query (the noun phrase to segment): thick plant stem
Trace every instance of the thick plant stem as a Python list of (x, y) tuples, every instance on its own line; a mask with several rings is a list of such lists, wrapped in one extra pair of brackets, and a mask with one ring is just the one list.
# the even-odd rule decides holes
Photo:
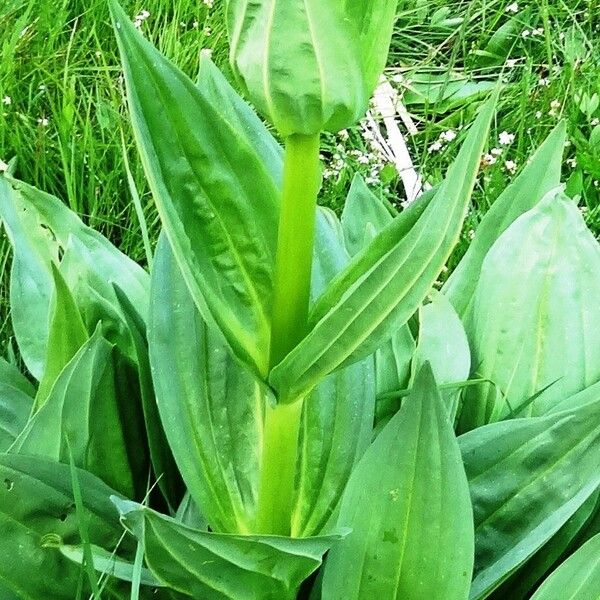
[(316, 201), (320, 183), (319, 166), (319, 135), (311, 136), (293, 135), (286, 139), (285, 149), (284, 178), (278, 236), (278, 242), (275, 271), (275, 284), (273, 306), (270, 357), (271, 368), (279, 363), (297, 344), (305, 335), (307, 326), (315, 227)]
[(299, 400), (291, 404), (280, 404), (273, 407), (267, 406), (265, 415), (262, 465), (257, 516), (257, 528), (259, 533), (290, 536), (292, 505), (294, 498), (294, 483), (298, 441), (303, 402)]
[[(315, 229), (316, 203), (320, 183), (319, 164), (319, 135), (311, 136), (292, 135), (286, 140), (285, 149), (284, 175), (276, 261), (270, 356), (271, 368), (279, 363), (307, 333), (308, 314)], [(303, 402), (301, 398), (293, 402), (266, 407), (264, 426), (262, 466), (258, 500), (257, 527), (260, 533), (290, 535), (295, 473), (298, 448), (298, 439)]]

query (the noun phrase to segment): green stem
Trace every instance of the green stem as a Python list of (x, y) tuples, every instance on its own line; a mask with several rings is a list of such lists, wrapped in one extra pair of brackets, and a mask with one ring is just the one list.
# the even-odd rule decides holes
[(278, 243), (275, 270), (275, 278), (270, 356), (271, 368), (279, 363), (297, 344), (305, 336), (307, 326), (315, 227), (316, 201), (320, 183), (319, 166), (319, 135), (309, 136), (293, 135), (287, 138), (285, 146), (284, 178), (278, 234)]
[[(319, 162), (319, 135), (309, 136), (293, 135), (286, 139), (285, 149), (284, 176), (277, 247), (270, 355), (270, 367), (275, 366), (300, 342), (307, 332), (316, 214), (316, 201), (320, 183)], [(265, 410), (262, 463), (257, 512), (257, 528), (259, 533), (290, 535), (298, 444), (303, 402), (301, 398), (290, 403), (267, 406)]]

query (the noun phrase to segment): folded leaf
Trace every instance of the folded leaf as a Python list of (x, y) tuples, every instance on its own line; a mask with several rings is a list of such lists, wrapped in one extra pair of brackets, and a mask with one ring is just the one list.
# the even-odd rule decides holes
[(485, 598), (556, 533), (596, 490), (600, 484), (600, 430), (597, 426), (600, 403), (597, 395), (595, 400), (570, 410), (546, 416), (504, 421), (476, 429), (460, 437), (459, 442), (471, 492), (475, 523), (476, 559), (471, 598), (479, 600)]
[[(326, 377), (305, 400), (300, 429), (299, 452), (296, 480), (297, 488), (292, 520), (292, 537), (305, 537), (321, 533), (334, 511), (354, 466), (370, 443), (372, 430), (375, 396), (375, 383), (373, 361), (370, 357)], [(339, 235), (339, 223), (335, 215), (324, 209), (319, 209), (317, 216), (317, 229), (313, 275), (313, 296), (318, 297), (328, 283), (347, 263), (349, 259)]]
[[(52, 598), (52, 600), (74, 600), (83, 578), (81, 568), (64, 557), (56, 548), (59, 543), (80, 544), (79, 522), (75, 507), (69, 466), (39, 458), (14, 455), (0, 454), (0, 523), (0, 593), (3, 600)], [(111, 551), (117, 547), (122, 536), (122, 529), (109, 498), (114, 492), (98, 479), (84, 471), (77, 471), (82, 497), (89, 538), (92, 543)], [(120, 551), (130, 552), (132, 548), (128, 540), (120, 543)]]
[(60, 374), (46, 401), (28, 423), (10, 448), (10, 452), (41, 457), (65, 463), (69, 463), (69, 445), (76, 466), (89, 470), (117, 490), (130, 496), (134, 496), (134, 485), (127, 452), (127, 444), (120, 421), (120, 415), (116, 397), (111, 346), (97, 332), (78, 352)]
[(337, 525), (352, 528), (352, 533), (331, 549), (325, 567), (322, 596), (323, 600), (345, 600), (381, 598), (400, 598), (404, 600), (463, 599), (468, 597), (473, 561), (473, 528), (468, 486), (457, 443), (429, 365), (425, 364), (417, 377), (410, 396), (367, 451), (353, 473), (342, 499)]
[(19, 370), (15, 365), (0, 357), (0, 382), (1, 382), (14, 388), (33, 398), (36, 392), (35, 388), (31, 383)]
[(33, 403), (33, 398), (21, 390), (2, 379), (0, 374), (0, 452), (4, 452), (11, 446), (26, 424), (32, 409)]
[(196, 530), (135, 503), (113, 499), (121, 514), (123, 522), (144, 545), (146, 562), (153, 575), (174, 590), (199, 598), (242, 600), (294, 600), (301, 582), (320, 566), (323, 555), (339, 536), (320, 537), (300, 539), (270, 536), (247, 536), (212, 533)]
[[(259, 374), (266, 375), (268, 365), (274, 257), (276, 246), (278, 215), (278, 180), (256, 150), (253, 133), (265, 129), (229, 90), (214, 92), (227, 84), (216, 72), (205, 69), (200, 78), (201, 88), (196, 86), (142, 37), (116, 2), (110, 2), (123, 63), (133, 126), (144, 166), (163, 226), (185, 280), (204, 319), (212, 326), (216, 323), (237, 355)], [(220, 102), (223, 95), (229, 98), (229, 102)], [(212, 74), (213, 83), (205, 84)]]
[(313, 308), (311, 314), (312, 330), (288, 356), (272, 370), (269, 380), (284, 402), (305, 394), (326, 375), (338, 368), (368, 356), (412, 316), (427, 295), (449, 256), (458, 238), (478, 170), (480, 157), (487, 135), (495, 104), (494, 97), (481, 110), (445, 180), (434, 195), (418, 201), (400, 215), (370, 243), (332, 283)]
[(201, 512), (215, 531), (246, 533), (253, 530), (260, 470), (263, 413), (268, 392), (253, 374), (235, 359), (220, 333), (206, 325), (197, 309), (176, 263), (166, 237), (162, 236), (158, 243), (153, 269), (150, 320), (148, 331), (149, 351), (157, 403), (165, 432), (182, 476)]
[(36, 397), (36, 407), (39, 408), (46, 400), (55, 381), (62, 370), (88, 339), (87, 331), (80, 314), (79, 310), (65, 281), (55, 264), (51, 263), (51, 267), (54, 285), (54, 291), (50, 311), (50, 324), (44, 373)]
[(562, 600), (591, 600), (598, 597), (600, 588), (600, 535), (596, 535), (584, 545), (550, 575), (550, 576), (533, 596), (531, 600), (554, 600), (558, 598)]
[(472, 317), (466, 325), (473, 352), (473, 364), (477, 366), (477, 375), (497, 383), (504, 397), (500, 397), (486, 386), (478, 387), (476, 393), (467, 393), (461, 417), (461, 426), (463, 430), (503, 418), (537, 393), (544, 391), (520, 413), (535, 415), (544, 414), (557, 402), (600, 380), (600, 332), (594, 325), (600, 321), (600, 306), (596, 300), (600, 293), (600, 247), (587, 227), (577, 206), (559, 190), (548, 194), (536, 207), (519, 217), (496, 241), (484, 260), (476, 291)]
[(566, 132), (565, 122), (561, 122), (549, 135), (521, 172), (515, 179), (494, 202), (477, 228), (475, 237), (461, 261), (445, 284), (442, 291), (446, 294), (460, 316), (465, 317), (471, 305), (484, 258), (493, 244), (512, 222), (522, 214), (532, 208), (549, 192), (560, 184), (561, 170)]

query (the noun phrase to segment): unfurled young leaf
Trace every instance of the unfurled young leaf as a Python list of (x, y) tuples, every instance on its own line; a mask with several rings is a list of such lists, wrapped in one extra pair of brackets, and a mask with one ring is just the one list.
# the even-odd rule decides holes
[(417, 376), (412, 392), (400, 410), (385, 427), (354, 470), (340, 505), (338, 525), (351, 528), (353, 532), (333, 547), (328, 556), (323, 581), (322, 600), (368, 600), (374, 598), (401, 598), (405, 600), (430, 600), (434, 598), (449, 600), (468, 598), (473, 562), (473, 535), (472, 512), (468, 487), (457, 442), (429, 365), (425, 364)]
[[(227, 85), (223, 77), (211, 77), (210, 69), (203, 70), (198, 87), (163, 57), (136, 29), (116, 2), (110, 3), (124, 66), (130, 108), (134, 129), (145, 170), (165, 232), (192, 296), (205, 321), (212, 327), (218, 326), (237, 356), (259, 374), (267, 375), (270, 338), (270, 315), (273, 286), (273, 269), (277, 237), (278, 209), (278, 180), (255, 148), (254, 133), (262, 134), (264, 127), (229, 91), (214, 91)], [(229, 102), (222, 103), (222, 96), (229, 97)]]
[(170, 518), (131, 502), (127, 502), (114, 498), (125, 525), (144, 544), (146, 562), (153, 575), (172, 589), (189, 595), (194, 598), (210, 598), (226, 600), (294, 600), (301, 582), (320, 566), (323, 555), (339, 537), (335, 535), (301, 539), (272, 536), (248, 536), (211, 533), (190, 528)]
[[(587, 387), (600, 379), (600, 332), (594, 324), (600, 322), (600, 306), (596, 300), (600, 293), (600, 247), (587, 227), (575, 203), (558, 189), (546, 195), (536, 207), (519, 217), (496, 241), (484, 259), (475, 294), (472, 317), (467, 324), (467, 331), (473, 352), (473, 363), (479, 376), (493, 380), (499, 387), (501, 394), (487, 386), (478, 386), (476, 393), (467, 393), (461, 417), (461, 426), (464, 430), (505, 417), (514, 411), (518, 414), (543, 415), (559, 401)], [(518, 408), (541, 390), (545, 390), (522, 411)]]
[(230, 62), (243, 88), (256, 107), (277, 129), (284, 138), (292, 134), (313, 135), (323, 130), (337, 131), (353, 124), (364, 114), (371, 95), (384, 68), (390, 42), (397, 4), (397, 0), (276, 0), (250, 3), (239, 0), (227, 0), (226, 8), (230, 45)]
[(597, 418), (600, 413), (600, 402), (596, 387), (595, 399), (571, 409), (546, 416), (504, 421), (479, 428), (460, 437), (459, 442), (471, 492), (475, 523), (475, 570), (471, 598), (477, 600), (485, 598), (552, 537), (597, 489), (600, 484), (600, 431), (597, 425)]
[(559, 598), (563, 600), (596, 600), (600, 595), (600, 533), (590, 540), (580, 548), (568, 559), (554, 571), (533, 596), (531, 600), (555, 600)]
[(154, 262), (148, 340), (157, 402), (165, 432), (180, 471), (192, 497), (214, 531), (248, 533), (254, 529), (260, 467), (263, 414), (269, 393), (251, 372), (236, 360), (219, 332), (206, 325), (196, 307), (172, 253), (167, 239), (163, 236), (159, 241)]
[(446, 178), (434, 195), (417, 202), (401, 214), (370, 243), (332, 283), (313, 308), (310, 316), (312, 331), (272, 371), (269, 380), (284, 402), (302, 395), (311, 389), (327, 374), (372, 353), (412, 316), (427, 295), (449, 256), (458, 238), (479, 167), (479, 161), (495, 106), (495, 97), (485, 104), (470, 131), (456, 160), (450, 168)]

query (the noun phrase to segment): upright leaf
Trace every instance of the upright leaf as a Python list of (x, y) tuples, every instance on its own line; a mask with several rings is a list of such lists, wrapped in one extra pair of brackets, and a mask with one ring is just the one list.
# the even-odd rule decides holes
[(51, 266), (54, 284), (54, 294), (51, 302), (50, 315), (50, 325), (44, 373), (36, 397), (36, 404), (38, 408), (45, 402), (55, 381), (62, 370), (88, 339), (88, 334), (77, 306), (68, 287), (56, 265), (53, 262)]
[[(278, 181), (256, 151), (252, 133), (263, 128), (245, 113), (233, 111), (231, 102), (219, 103), (220, 97), (231, 92), (214, 93), (214, 89), (226, 85), (222, 79), (206, 85), (211, 73), (206, 69), (201, 77), (201, 88), (197, 87), (142, 37), (116, 2), (111, 0), (111, 8), (124, 67), (131, 115), (138, 146), (164, 229), (184, 278), (204, 319), (212, 326), (216, 323), (238, 357), (264, 376), (268, 365), (273, 274), (278, 218)], [(244, 129), (239, 126), (243, 117), (253, 128)]]
[[(375, 395), (375, 382), (372, 356), (326, 377), (305, 400), (300, 429), (299, 452), (296, 480), (297, 488), (292, 520), (292, 536), (305, 537), (321, 533), (335, 510), (353, 468), (370, 443), (373, 423)], [(335, 215), (324, 209), (319, 209), (317, 216), (317, 231), (313, 272), (313, 296), (318, 297), (328, 283), (345, 265), (349, 259), (340, 237), (339, 224)]]
[(459, 442), (469, 483), (474, 512), (476, 552), (475, 569), (471, 596), (472, 600), (485, 598), (553, 536), (596, 490), (600, 484), (600, 430), (597, 426), (600, 403), (597, 395), (596, 399), (572, 409), (547, 416), (504, 421), (476, 429), (460, 437)]
[[(463, 325), (451, 304), (444, 296), (436, 292), (431, 295), (431, 301), (420, 308), (419, 315), (419, 331), (418, 342), (412, 365), (413, 373), (417, 373), (425, 362), (429, 362), (439, 384), (449, 384), (467, 380), (470, 372), (471, 362), (469, 343)], [(459, 390), (449, 390), (441, 393), (448, 410), (452, 423), (457, 413)]]
[(326, 561), (322, 595), (323, 600), (347, 600), (379, 598), (401, 598), (406, 600), (463, 599), (468, 597), (473, 561), (473, 528), (468, 486), (457, 442), (429, 365), (425, 364), (416, 379), (412, 392), (401, 409), (383, 429), (354, 471), (342, 499), (338, 520), (338, 525), (352, 527), (352, 533), (332, 548)]
[(235, 359), (219, 332), (206, 325), (195, 305), (172, 253), (166, 237), (162, 236), (158, 243), (153, 268), (150, 320), (148, 332), (150, 359), (158, 407), (166, 435), (183, 478), (201, 512), (216, 532), (252, 532), (255, 515), (260, 466), (263, 413), (268, 393), (254, 375)]
[(121, 513), (124, 524), (144, 543), (146, 563), (154, 576), (174, 590), (187, 594), (194, 598), (209, 598), (217, 600), (294, 600), (301, 582), (320, 566), (323, 555), (335, 540), (335, 536), (301, 539), (270, 536), (245, 536), (204, 532), (186, 526), (170, 518), (134, 503), (113, 499)]
[[(125, 437), (116, 398), (111, 346), (97, 332), (78, 352), (62, 371), (45, 402), (17, 438), (9, 452), (42, 457), (65, 463), (69, 463), (69, 445), (77, 466), (89, 470), (117, 490), (130, 496), (134, 495), (134, 485)], [(131, 450), (139, 453), (141, 449)]]
[(33, 398), (17, 387), (11, 385), (10, 381), (3, 380), (0, 376), (0, 452), (4, 452), (11, 446), (26, 424), (32, 409), (33, 403)]
[(555, 403), (585, 388), (600, 379), (600, 333), (594, 325), (600, 321), (600, 306), (595, 300), (600, 294), (600, 247), (587, 227), (577, 206), (559, 190), (548, 194), (536, 207), (519, 217), (496, 241), (484, 260), (476, 291), (472, 317), (466, 325), (473, 352), (473, 362), (480, 376), (494, 381), (501, 390), (503, 398), (485, 386), (478, 387), (477, 392), (467, 394), (461, 419), (462, 428), (466, 429), (503, 418), (537, 393), (545, 389), (522, 413), (540, 415), (548, 411)]
[(288, 356), (271, 371), (270, 380), (284, 402), (307, 392), (327, 374), (372, 353), (383, 341), (408, 320), (424, 299), (441, 271), (458, 238), (478, 170), (480, 157), (487, 135), (495, 104), (493, 97), (481, 110), (446, 178), (432, 199), (428, 197), (414, 204), (400, 215), (370, 243), (332, 283), (313, 308), (311, 315), (312, 330)]
[(512, 222), (522, 214), (533, 207), (551, 190), (560, 184), (561, 170), (566, 132), (565, 123), (561, 121), (549, 135), (519, 175), (494, 202), (477, 228), (476, 234), (465, 255), (443, 287), (443, 291), (448, 297), (461, 318), (466, 315), (471, 305), (483, 260), (493, 244)]

